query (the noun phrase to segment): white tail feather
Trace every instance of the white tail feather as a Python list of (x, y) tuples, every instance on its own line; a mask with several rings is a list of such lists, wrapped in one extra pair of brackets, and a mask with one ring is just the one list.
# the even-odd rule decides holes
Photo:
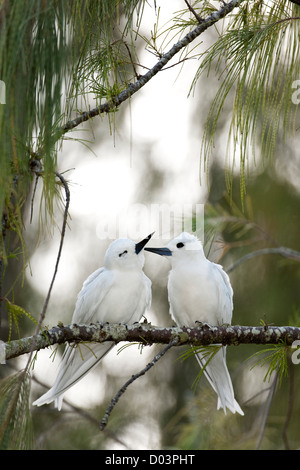
[(114, 347), (114, 343), (102, 344), (81, 344), (77, 346), (67, 345), (65, 350), (56, 380), (52, 388), (33, 403), (33, 405), (38, 406), (50, 403), (54, 401), (56, 408), (61, 409), (63, 400), (63, 396), (65, 392), (82, 378), (99, 363), (100, 360)]
[(245, 415), (234, 397), (234, 393), (231, 379), (226, 364), (226, 346), (224, 346), (212, 357), (204, 357), (200, 352), (196, 356), (201, 368), (205, 367), (203, 372), (212, 387), (218, 395), (218, 400), (217, 409), (222, 408), (226, 415), (226, 407), (233, 413), (237, 412), (242, 415)]

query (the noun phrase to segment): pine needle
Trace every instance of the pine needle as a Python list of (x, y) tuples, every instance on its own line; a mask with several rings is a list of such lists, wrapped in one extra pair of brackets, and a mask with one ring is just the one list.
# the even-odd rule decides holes
[(29, 405), (30, 381), (30, 376), (21, 371), (0, 381), (0, 450), (26, 450), (31, 448), (33, 435), (32, 434), (31, 415)]

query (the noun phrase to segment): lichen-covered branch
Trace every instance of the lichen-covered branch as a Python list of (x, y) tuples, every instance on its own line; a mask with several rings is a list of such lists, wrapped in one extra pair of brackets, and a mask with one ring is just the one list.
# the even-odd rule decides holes
[(80, 325), (75, 324), (67, 326), (62, 325), (45, 330), (38, 335), (15, 340), (5, 344), (2, 341), (2, 351), (4, 346), (6, 360), (31, 352), (33, 343), (35, 342), (34, 350), (38, 351), (52, 345), (68, 342), (101, 342), (112, 341), (116, 343), (123, 342), (139, 342), (145, 345), (160, 344), (168, 344), (176, 339), (176, 346), (189, 344), (195, 346), (214, 344), (232, 345), (247, 344), (279, 344), (283, 342), (289, 346), (296, 340), (300, 340), (300, 328), (289, 326), (220, 326), (216, 327), (205, 325), (201, 325), (194, 328), (182, 327), (158, 327), (145, 323), (131, 325), (115, 324), (98, 324)]

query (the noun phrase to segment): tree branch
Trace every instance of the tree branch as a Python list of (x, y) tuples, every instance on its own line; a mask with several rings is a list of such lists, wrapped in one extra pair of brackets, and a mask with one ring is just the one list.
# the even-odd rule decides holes
[(189, 3), (187, 0), (184, 0), (187, 6), (190, 11), (195, 17), (200, 25), (203, 21), (203, 18), (200, 17), (194, 9)]
[(110, 415), (113, 409), (117, 403), (119, 399), (124, 393), (127, 389), (129, 385), (133, 383), (136, 380), (143, 375), (159, 361), (160, 359), (169, 349), (177, 344), (178, 340), (176, 337), (173, 341), (163, 348), (163, 350), (158, 353), (149, 364), (138, 373), (132, 376), (121, 388), (113, 398), (109, 406), (106, 411), (104, 416), (102, 420), (101, 419), (100, 430), (103, 431), (107, 424)]
[(289, 326), (220, 326), (216, 327), (204, 325), (193, 328), (183, 327), (155, 327), (150, 324), (142, 323), (132, 325), (114, 324), (98, 324), (82, 325), (57, 326), (43, 331), (38, 335), (20, 339), (0, 344), (5, 351), (6, 360), (31, 352), (34, 343), (34, 350), (38, 351), (55, 344), (62, 344), (66, 342), (100, 342), (113, 341), (116, 345), (120, 342), (138, 342), (145, 345), (160, 344), (168, 344), (176, 340), (176, 346), (189, 344), (193, 346), (216, 344), (230, 345), (247, 344), (279, 344), (284, 341), (287, 346), (292, 345), (293, 341), (300, 340), (300, 328)]
[(96, 116), (104, 113), (108, 113), (117, 108), (121, 103), (125, 101), (134, 94), (147, 83), (182, 49), (192, 42), (208, 28), (226, 16), (235, 8), (245, 0), (233, 0), (228, 3), (223, 5), (218, 11), (214, 12), (207, 18), (202, 20), (200, 25), (198, 25), (181, 40), (174, 45), (168, 52), (163, 55), (160, 59), (145, 75), (139, 76), (139, 79), (134, 83), (130, 83), (127, 88), (114, 98), (111, 100), (89, 111), (86, 111), (82, 113), (76, 118), (67, 122), (60, 130), (60, 136), (84, 122)]
[(297, 261), (300, 261), (300, 252), (283, 246), (279, 246), (281, 247), (268, 248), (260, 249), (245, 255), (236, 261), (230, 266), (226, 269), (227, 274), (228, 273), (232, 271), (244, 262), (255, 257), (268, 254), (277, 254), (281, 255), (281, 256), (289, 259), (293, 259)]

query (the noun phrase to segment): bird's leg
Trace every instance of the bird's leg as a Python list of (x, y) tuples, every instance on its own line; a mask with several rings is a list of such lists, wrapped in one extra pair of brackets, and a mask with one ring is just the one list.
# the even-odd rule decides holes
[(204, 322), (196, 320), (195, 322), (196, 326), (203, 329), (206, 328), (208, 329), (211, 328), (211, 324), (210, 326), (207, 322)]

